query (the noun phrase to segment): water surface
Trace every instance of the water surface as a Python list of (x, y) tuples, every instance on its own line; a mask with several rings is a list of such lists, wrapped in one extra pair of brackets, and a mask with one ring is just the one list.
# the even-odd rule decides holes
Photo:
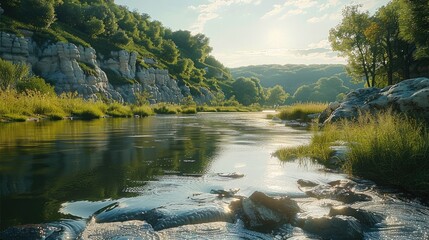
[[(320, 171), (321, 166), (296, 162), (282, 163), (271, 154), (280, 147), (306, 144), (311, 136), (311, 132), (285, 127), (283, 123), (267, 120), (264, 113), (208, 113), (185, 116), (158, 116), (141, 119), (103, 119), (92, 121), (74, 121), (13, 123), (0, 125), (0, 129), (1, 229), (21, 224), (50, 222), (62, 219), (88, 218), (99, 209), (113, 202), (118, 202), (120, 206), (109, 214), (118, 215), (128, 211), (151, 209), (162, 206), (172, 210), (191, 211), (193, 207), (229, 203), (216, 200), (209, 190), (240, 188), (239, 195), (248, 196), (257, 190), (273, 195), (295, 197), (303, 209), (313, 216), (326, 215), (332, 202), (321, 200), (309, 199), (297, 186), (296, 181), (301, 178), (321, 183), (344, 178), (348, 176)], [(379, 226), (364, 234), (369, 239), (382, 237), (404, 239), (427, 237), (429, 222), (429, 209), (417, 202), (399, 200), (393, 195), (379, 193), (371, 188), (367, 191), (376, 200), (369, 203), (361, 203), (359, 207), (387, 215), (386, 220)], [(227, 238), (272, 238), (272, 236), (245, 230), (241, 224), (214, 223), (196, 226), (186, 226), (153, 233), (160, 238), (210, 238), (219, 234)], [(109, 223), (110, 234), (122, 234), (144, 238), (144, 228), (135, 222)], [(234, 179), (219, 177), (217, 173), (226, 173), (239, 172), (244, 174), (244, 178)], [(296, 230), (289, 231), (289, 236), (304, 237), (308, 235)], [(99, 231), (107, 226), (93, 223), (89, 228)], [(101, 233), (93, 238), (105, 236)]]

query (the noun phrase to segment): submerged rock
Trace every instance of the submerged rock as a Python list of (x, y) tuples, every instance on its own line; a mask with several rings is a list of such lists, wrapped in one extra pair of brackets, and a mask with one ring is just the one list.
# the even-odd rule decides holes
[(86, 225), (86, 221), (68, 220), (44, 224), (33, 224), (11, 227), (1, 232), (0, 233), (0, 239), (7, 240), (14, 240), (41, 239), (77, 239), (78, 237), (83, 231)]
[(297, 182), (300, 187), (314, 187), (319, 185), (320, 184), (307, 180), (301, 179), (300, 178)]
[(234, 195), (241, 189), (231, 189), (227, 191), (222, 189), (221, 190), (217, 190), (213, 189), (209, 192), (212, 194), (218, 194), (218, 197), (221, 198), (225, 197), (228, 198), (236, 196)]
[(300, 221), (299, 226), (304, 230), (317, 235), (324, 239), (341, 240), (346, 239), (350, 240), (359, 239), (363, 239), (363, 233), (361, 224), (353, 217), (343, 216), (337, 216), (333, 217), (328, 217), (312, 218), (312, 217)]
[(372, 197), (368, 195), (361, 193), (355, 192), (352, 188), (356, 185), (354, 182), (346, 180), (339, 180), (328, 183), (328, 185), (319, 185), (315, 187), (311, 188), (305, 192), (309, 197), (313, 197), (319, 199), (330, 199), (338, 201), (349, 204), (362, 201), (371, 201)]
[(236, 172), (232, 172), (234, 173), (218, 173), (218, 176), (228, 178), (240, 178), (244, 177), (244, 174)]
[(231, 208), (240, 213), (242, 216), (246, 227), (253, 230), (264, 232), (268, 232), (280, 226), (280, 225), (294, 221), (296, 214), (301, 210), (295, 201), (287, 197), (275, 198), (270, 197), (261, 192), (255, 191), (249, 198), (245, 198), (238, 202), (233, 202)]
[(380, 223), (383, 219), (384, 218), (380, 215), (366, 210), (360, 209), (355, 209), (351, 207), (347, 206), (341, 206), (337, 207), (333, 207), (330, 209), (329, 216), (339, 216), (337, 215), (350, 216), (356, 218), (360, 223), (369, 227), (371, 227), (378, 223)]
[(399, 83), (382, 89), (374, 88), (366, 88), (356, 90), (348, 94), (343, 102), (339, 103), (332, 103), (319, 115), (319, 122), (324, 124), (337, 121), (343, 119), (352, 119), (357, 118), (360, 112), (367, 113), (365, 112), (375, 113), (381, 110), (385, 110), (392, 108), (394, 111), (424, 118), (424, 119), (429, 120), (429, 78), (417, 78), (403, 81)]

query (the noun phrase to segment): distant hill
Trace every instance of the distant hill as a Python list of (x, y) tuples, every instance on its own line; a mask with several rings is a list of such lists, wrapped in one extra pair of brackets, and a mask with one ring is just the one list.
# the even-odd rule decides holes
[(355, 89), (363, 87), (363, 83), (359, 84), (355, 84), (351, 82), (351, 78), (347, 74), (344, 65), (334, 64), (308, 65), (301, 65), (290, 64), (286, 65), (263, 65), (249, 66), (230, 69), (233, 78), (244, 77), (256, 77), (260, 79), (262, 87), (272, 87), (276, 85), (279, 85), (283, 87), (285, 91), (292, 95), (295, 93), (298, 88), (304, 85), (309, 85), (314, 84), (321, 78), (329, 78), (335, 76), (343, 80), (345, 86), (351, 89)]

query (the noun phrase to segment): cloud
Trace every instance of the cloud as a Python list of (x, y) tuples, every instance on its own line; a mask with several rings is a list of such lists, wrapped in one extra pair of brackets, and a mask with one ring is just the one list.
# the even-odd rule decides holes
[(221, 15), (217, 12), (221, 9), (235, 4), (252, 4), (257, 5), (261, 3), (261, 0), (213, 0), (209, 2), (211, 3), (194, 6), (189, 6), (188, 8), (192, 10), (198, 11), (199, 13), (197, 20), (191, 27), (191, 31), (195, 33), (203, 32), (205, 24), (209, 21), (217, 18)]
[(331, 49), (331, 47), (329, 41), (326, 39), (324, 39), (318, 42), (309, 44), (308, 47), (311, 48), (320, 48)]
[(320, 17), (313, 17), (307, 20), (308, 23), (317, 23), (321, 22), (326, 19), (327, 19), (329, 15), (327, 14), (324, 15)]
[(340, 4), (340, 0), (328, 0), (327, 2), (320, 5), (320, 11), (322, 11), (338, 6)]
[(311, 64), (330, 63), (334, 64), (336, 63), (343, 64), (347, 63), (345, 59), (337, 56), (337, 54), (330, 49), (322, 47), (314, 47), (316, 48), (298, 49), (290, 49), (282, 48), (258, 50), (244, 51), (239, 51), (228, 53), (220, 53), (214, 52), (213, 55), (228, 67), (236, 67), (248, 65), (273, 64)]
[(317, 1), (311, 0), (284, 0), (286, 1), (282, 4), (275, 4), (271, 10), (263, 15), (260, 19), (265, 19), (276, 16), (280, 15), (279, 19), (282, 20), (290, 16), (300, 15), (308, 12), (304, 10), (310, 8), (311, 8), (317, 5)]

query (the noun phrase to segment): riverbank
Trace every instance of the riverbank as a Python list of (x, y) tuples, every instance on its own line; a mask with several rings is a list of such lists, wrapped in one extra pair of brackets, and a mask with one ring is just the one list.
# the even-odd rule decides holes
[[(341, 169), (348, 174), (365, 178), (382, 184), (394, 186), (427, 199), (429, 195), (429, 175), (426, 171), (429, 167), (429, 129), (423, 122), (388, 111), (374, 115), (362, 115), (355, 121), (346, 120), (335, 123), (326, 124), (321, 131), (316, 129), (309, 145), (280, 149), (274, 154), (284, 161), (298, 158), (309, 157), (328, 167)], [(338, 154), (340, 150), (344, 154)]]
[(36, 91), (27, 91), (24, 93), (19, 93), (13, 89), (8, 91), (0, 91), (0, 122), (10, 122), (37, 121), (43, 119), (55, 120), (70, 119), (83, 119), (87, 120), (108, 117), (145, 117), (156, 114), (194, 114), (198, 112), (243, 112), (260, 111), (261, 109), (257, 107), (246, 107), (241, 105), (233, 106), (197, 106), (194, 104), (180, 105), (160, 103), (152, 105), (144, 104), (123, 104), (116, 102), (107, 103), (100, 101), (88, 101), (83, 99), (72, 93), (63, 94), (59, 96), (52, 94), (47, 94)]

